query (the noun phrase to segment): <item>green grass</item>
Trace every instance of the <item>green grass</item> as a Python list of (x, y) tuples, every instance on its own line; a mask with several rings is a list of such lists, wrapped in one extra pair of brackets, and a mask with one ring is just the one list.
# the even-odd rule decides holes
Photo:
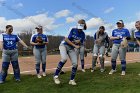
[(47, 77), (39, 79), (34, 75), (22, 75), (21, 78), (22, 81), (18, 83), (14, 81), (13, 76), (14, 75), (8, 75), (7, 80), (5, 83), (0, 85), (0, 93), (140, 93), (140, 76), (138, 76), (138, 74), (140, 71), (140, 63), (134, 63), (132, 64), (128, 64), (127, 67), (127, 71), (126, 76), (121, 76), (120, 73), (120, 64), (116, 73), (112, 75), (108, 75), (109, 70), (110, 72), (110, 67), (106, 67), (106, 71), (104, 73), (100, 73), (99, 68), (93, 73), (90, 72), (90, 70), (86, 70), (86, 73), (83, 73), (80, 71), (77, 72), (76, 79), (75, 79), (78, 85), (76, 86), (74, 86), (68, 85), (69, 78), (70, 76), (70, 72), (66, 72), (66, 74), (62, 75), (60, 75), (61, 84), (59, 85), (55, 85), (53, 81), (52, 74), (49, 74)]

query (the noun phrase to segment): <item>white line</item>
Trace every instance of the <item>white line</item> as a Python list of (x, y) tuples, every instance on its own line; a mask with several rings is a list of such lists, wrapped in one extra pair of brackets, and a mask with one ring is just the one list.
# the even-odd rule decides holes
[[(37, 70), (28, 70), (30, 71), (25, 71), (19, 72), (22, 74), (26, 73), (35, 72)], [(50, 69), (45, 69), (48, 71), (55, 70), (57, 68), (52, 68)], [(67, 67), (63, 67), (64, 69), (71, 68), (73, 66), (69, 66)], [(90, 65), (92, 64), (86, 64), (85, 67)], [(9, 73), (12, 74), (14, 73)], [(78, 67), (80, 67), (79, 65)]]
[[(22, 74), (26, 73), (35, 72), (37, 70), (28, 70), (30, 71), (25, 71), (19, 72)], [(51, 68), (49, 69), (45, 69), (48, 71), (55, 70), (57, 68)], [(62, 67), (65, 69), (73, 67), (71, 66), (66, 66), (68, 67)], [(109, 61), (105, 61), (105, 65), (106, 64), (112, 63)], [(86, 64), (85, 67), (92, 65), (93, 64)], [(139, 61), (137, 60), (126, 60), (129, 61)], [(14, 73), (9, 73), (12, 74)], [(79, 65), (78, 67), (80, 67)], [(120, 61), (119, 60), (119, 62), (120, 62)]]

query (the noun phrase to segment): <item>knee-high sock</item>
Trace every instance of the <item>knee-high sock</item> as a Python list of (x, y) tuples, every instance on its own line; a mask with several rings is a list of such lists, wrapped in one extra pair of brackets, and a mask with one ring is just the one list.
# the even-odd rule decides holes
[(74, 80), (76, 73), (77, 69), (77, 65), (76, 67), (72, 67), (71, 77), (70, 80)]
[(126, 61), (125, 60), (121, 60), (122, 70), (123, 71), (127, 70), (126, 69)]
[(36, 71), (38, 75), (40, 72), (40, 63), (37, 63), (36, 66)]
[(43, 73), (44, 72), (46, 71), (46, 63), (43, 63), (42, 66)]
[(58, 64), (57, 68), (55, 72), (54, 76), (58, 76), (61, 70), (65, 63), (60, 61)]
[(9, 67), (10, 62), (3, 62), (2, 65), (2, 69), (0, 75), (0, 81), (5, 81), (5, 80), (7, 76), (7, 71)]
[(115, 70), (116, 68), (116, 61), (114, 60), (111, 61), (112, 65), (112, 69)]
[(92, 61), (92, 69), (94, 69), (96, 67), (97, 57), (98, 56), (93, 56)]
[(102, 69), (104, 69), (104, 57), (99, 57), (101, 68)]
[(10, 62), (12, 63), (14, 74), (15, 79), (20, 79), (20, 70), (19, 66), (18, 61), (14, 61)]
[(84, 60), (85, 59), (81, 60), (81, 68), (84, 69)]

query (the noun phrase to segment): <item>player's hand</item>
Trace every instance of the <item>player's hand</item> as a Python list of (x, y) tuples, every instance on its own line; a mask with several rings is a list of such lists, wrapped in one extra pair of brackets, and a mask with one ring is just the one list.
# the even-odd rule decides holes
[(75, 45), (76, 44), (80, 44), (80, 40), (74, 40)]
[(117, 36), (116, 39), (122, 39), (124, 37), (121, 36)]
[(102, 40), (99, 39), (95, 40), (96, 45), (97, 44), (100, 44), (102, 42), (100, 41)]
[(78, 49), (79, 48), (81, 47), (77, 45), (73, 46)]
[(36, 43), (34, 44), (36, 45), (41, 45), (43, 44), (38, 42)]
[(121, 47), (124, 48), (128, 46), (128, 42), (126, 38), (127, 37), (124, 37), (121, 43)]
[(28, 46), (26, 48), (29, 50), (33, 49), (32, 48)]

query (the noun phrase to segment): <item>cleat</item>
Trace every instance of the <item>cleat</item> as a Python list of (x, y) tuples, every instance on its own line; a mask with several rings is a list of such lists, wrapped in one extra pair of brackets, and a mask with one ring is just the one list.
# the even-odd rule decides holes
[(45, 78), (46, 74), (45, 71), (44, 73), (43, 71), (42, 76), (44, 76)]
[(59, 80), (58, 76), (54, 76), (54, 80), (55, 84), (60, 84), (60, 80)]
[(77, 85), (75, 81), (76, 80), (70, 80), (69, 83), (71, 85)]
[(104, 69), (100, 69), (101, 72), (104, 72), (106, 70)]
[(123, 72), (120, 74), (124, 76), (125, 75), (125, 71), (121, 71)]
[(85, 69), (80, 70), (83, 72), (86, 72)]
[(92, 72), (94, 72), (93, 68), (91, 71)]
[(5, 81), (0, 81), (0, 84), (3, 84), (4, 82)]
[(41, 78), (43, 77), (39, 74), (37, 74), (37, 78)]
[(110, 74), (112, 74), (117, 71), (112, 69), (109, 73)]

